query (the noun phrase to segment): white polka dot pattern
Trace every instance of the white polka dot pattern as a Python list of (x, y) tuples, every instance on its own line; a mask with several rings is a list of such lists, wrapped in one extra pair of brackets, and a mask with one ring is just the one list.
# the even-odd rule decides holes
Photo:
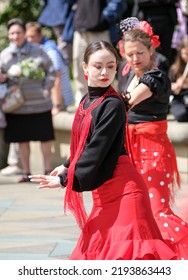
[[(174, 167), (174, 156), (173, 147), (168, 141), (165, 132), (163, 137), (163, 135), (158, 137), (156, 142), (156, 135), (155, 138), (149, 137), (148, 138), (144, 135), (134, 135), (132, 146), (134, 145), (134, 149), (132, 149), (133, 155), (137, 162), (136, 166), (139, 172), (142, 176), (148, 188), (152, 209), (157, 223), (162, 235), (164, 239), (168, 239), (173, 245), (177, 250), (178, 259), (184, 259), (188, 260), (188, 224), (179, 217), (175, 215), (172, 211), (170, 206), (171, 200), (171, 192), (174, 188), (174, 177), (176, 170)], [(173, 192), (172, 197), (173, 199)]]

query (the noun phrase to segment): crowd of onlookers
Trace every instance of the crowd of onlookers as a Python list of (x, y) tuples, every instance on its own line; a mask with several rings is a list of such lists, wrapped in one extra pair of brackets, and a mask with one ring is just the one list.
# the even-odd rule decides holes
[[(159, 35), (161, 44), (157, 49), (155, 56), (156, 62), (159, 67), (168, 73), (173, 80), (171, 110), (177, 121), (188, 121), (188, 113), (186, 107), (182, 109), (182, 105), (187, 105), (185, 90), (177, 92), (173, 90), (175, 81), (179, 87), (186, 89), (186, 79), (180, 86), (180, 78), (187, 62), (186, 57), (186, 37), (188, 29), (188, 14), (186, 1), (180, 0), (157, 1), (149, 0), (136, 0), (132, 1), (118, 0), (98, 1), (70, 0), (72, 1), (47, 0), (43, 10), (38, 20), (43, 26), (47, 26), (51, 28), (56, 36), (58, 45), (69, 65), (72, 65), (74, 86), (75, 108), (76, 109), (82, 96), (87, 92), (87, 85), (81, 66), (83, 58), (83, 54), (86, 47), (90, 42), (101, 39), (110, 41), (118, 48), (118, 43), (121, 38), (118, 25), (121, 19), (128, 16), (134, 16), (141, 20), (146, 20), (153, 28), (153, 33)], [(174, 109), (174, 106), (180, 108), (181, 113), (177, 114), (177, 108)]]
[[(44, 162), (44, 173), (48, 174), (51, 170), (51, 148), (52, 142), (55, 138), (52, 120), (52, 116), (63, 110), (74, 113), (82, 97), (87, 91), (87, 83), (82, 70), (83, 55), (88, 43), (101, 39), (112, 43), (121, 56), (121, 38), (119, 30), (119, 22), (126, 16), (134, 16), (141, 20), (145, 20), (152, 25), (154, 33), (158, 35), (161, 43), (154, 54), (156, 65), (168, 74), (171, 80), (172, 93), (169, 105), (169, 111), (178, 122), (188, 122), (188, 116), (188, 18), (183, 1), (159, 1), (133, 1), (130, 9), (130, 1), (120, 0), (100, 0), (96, 1), (90, 0), (46, 0), (44, 7), (38, 21), (25, 23), (20, 19), (11, 19), (7, 24), (9, 46), (1, 52), (0, 57), (0, 99), (5, 85), (9, 87), (13, 85), (20, 87), (24, 96), (24, 105), (12, 112), (5, 114), (6, 119), (3, 124), (5, 133), (5, 142), (10, 144), (9, 154), (7, 160), (8, 166), (1, 170), (1, 174), (5, 175), (23, 173), (18, 182), (29, 182), (28, 176), (31, 172), (29, 163), (30, 153), (29, 141), (40, 141)], [(32, 58), (36, 60), (39, 66), (45, 73), (44, 79), (33, 79), (12, 77), (7, 73), (11, 66), (28, 58)], [(44, 36), (42, 28), (47, 26), (51, 28), (56, 38), (56, 42)], [(127, 62), (122, 58), (119, 68), (124, 69)], [(0, 119), (3, 113), (0, 109)], [(72, 71), (73, 79), (69, 76)]]

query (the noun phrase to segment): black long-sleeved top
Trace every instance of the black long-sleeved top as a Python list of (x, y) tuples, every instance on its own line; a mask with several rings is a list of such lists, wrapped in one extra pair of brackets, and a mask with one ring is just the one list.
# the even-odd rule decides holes
[[(95, 189), (112, 177), (119, 155), (126, 155), (127, 153), (124, 146), (125, 126), (125, 106), (123, 100), (115, 96), (107, 96), (100, 105), (93, 109), (92, 114), (92, 121), (89, 133), (84, 150), (76, 165), (73, 186), (73, 190), (78, 192), (89, 191)], [(91, 104), (93, 100), (100, 97), (109, 88), (93, 88), (89, 87), (89, 103), (84, 106), (85, 109)], [(67, 168), (69, 165), (69, 160), (64, 164)]]

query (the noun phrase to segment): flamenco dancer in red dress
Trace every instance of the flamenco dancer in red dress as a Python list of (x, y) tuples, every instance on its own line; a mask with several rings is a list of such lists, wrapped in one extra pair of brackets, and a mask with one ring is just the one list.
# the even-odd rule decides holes
[(132, 161), (143, 178), (148, 188), (153, 214), (163, 237), (168, 243), (172, 245), (174, 250), (177, 254), (179, 259), (184, 259), (188, 260), (188, 224), (184, 222), (181, 218), (174, 214), (170, 206), (174, 202), (175, 186), (180, 187), (180, 177), (178, 171), (175, 152), (173, 147), (167, 135), (167, 118), (169, 102), (169, 97), (171, 93), (171, 83), (165, 73), (158, 69), (153, 61), (153, 53), (156, 47), (160, 44), (158, 36), (154, 35), (151, 26), (145, 21), (138, 21), (138, 19), (133, 17), (121, 21), (120, 28), (123, 34), (123, 45), (124, 57), (131, 70), (126, 74), (128, 67), (118, 74), (119, 86), (120, 91), (123, 92), (129, 101), (130, 109), (128, 113), (128, 122), (127, 143)]
[[(114, 89), (111, 85), (114, 79), (116, 73), (118, 58), (116, 51), (110, 43), (103, 41), (98, 41), (90, 44), (87, 48), (85, 53), (83, 65), (84, 73), (88, 79), (88, 93), (84, 96), (76, 113), (72, 129), (70, 151), (70, 158), (65, 164), (55, 168), (52, 172), (50, 176), (40, 175), (35, 175), (31, 176), (31, 181), (36, 182), (40, 182), (40, 188), (54, 188), (65, 186), (65, 210), (68, 209), (72, 211), (82, 231), (76, 246), (71, 255), (70, 260), (144, 260), (148, 259), (157, 260), (167, 260), (176, 259), (176, 255), (164, 241), (153, 217), (147, 188), (142, 178), (131, 163), (124, 145), (125, 128), (126, 120), (125, 104), (122, 98)], [(82, 197), (83, 191), (92, 191), (93, 205), (89, 218), (87, 216)]]

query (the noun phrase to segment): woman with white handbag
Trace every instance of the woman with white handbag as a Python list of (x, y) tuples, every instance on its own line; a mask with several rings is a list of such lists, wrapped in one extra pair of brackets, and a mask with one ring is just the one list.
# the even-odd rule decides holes
[(0, 55), (0, 68), (4, 78), (0, 80), (0, 82), (6, 82), (9, 90), (13, 86), (19, 89), (24, 101), (22, 105), (12, 111), (6, 112), (7, 125), (5, 129), (5, 143), (19, 143), (19, 151), (21, 163), (23, 171), (23, 175), (19, 180), (19, 182), (29, 182), (28, 175), (31, 173), (29, 161), (30, 155), (30, 141), (41, 141), (41, 148), (44, 160), (44, 173), (49, 173), (51, 169), (51, 146), (54, 139), (54, 131), (52, 121), (51, 110), (52, 106), (51, 99), (51, 89), (54, 83), (55, 75), (52, 63), (45, 51), (38, 45), (30, 44), (25, 38), (25, 24), (20, 18), (10, 19), (7, 26), (8, 32), (8, 37), (10, 42), (9, 46), (2, 51)]

